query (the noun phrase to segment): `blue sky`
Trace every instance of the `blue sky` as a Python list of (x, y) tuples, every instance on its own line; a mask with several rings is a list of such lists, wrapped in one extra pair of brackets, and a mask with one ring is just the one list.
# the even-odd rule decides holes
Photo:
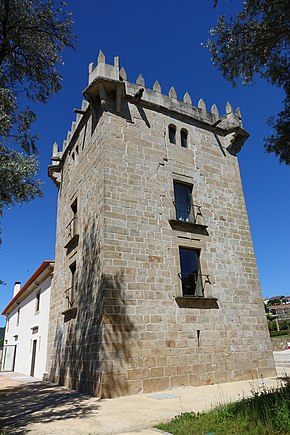
[[(160, 2), (149, 0), (143, 2), (128, 0), (124, 2), (109, 0), (105, 2), (68, 0), (68, 8), (72, 11), (75, 23), (74, 28), (78, 38), (77, 49), (64, 51), (64, 66), (60, 69), (64, 78), (61, 92), (49, 100), (48, 104), (34, 106), (38, 118), (33, 130), (41, 136), (38, 145), (40, 161), (40, 177), (44, 182), (44, 197), (6, 211), (1, 223), (3, 231), (0, 252), (0, 278), (6, 282), (6, 286), (1, 286), (0, 301), (1, 312), (12, 298), (14, 281), (26, 282), (43, 260), (54, 258), (57, 190), (47, 176), (47, 167), (50, 163), (52, 145), (55, 140), (61, 146), (74, 117), (73, 109), (81, 105), (82, 93), (88, 81), (88, 64), (96, 60), (100, 47), (105, 54), (108, 63), (113, 63), (114, 55), (119, 55), (121, 64), (126, 68), (128, 80), (135, 81), (140, 72), (144, 76), (147, 87), (152, 87), (156, 79), (161, 83), (163, 93), (167, 93), (173, 84), (180, 100), (186, 91), (190, 93), (194, 106), (202, 96), (208, 108), (214, 103), (218, 106), (220, 113), (224, 113), (227, 100), (235, 107), (241, 107), (244, 126), (251, 135), (239, 155), (242, 178), (263, 295), (290, 294), (289, 282), (286, 273), (290, 265), (290, 227), (289, 223), (290, 209), (289, 199), (290, 167), (280, 165), (276, 157), (264, 154), (263, 139), (270, 131), (266, 124), (266, 118), (280, 111), (283, 93), (257, 78), (253, 86), (232, 88), (212, 66), (209, 51), (200, 45), (207, 40), (209, 29), (214, 26), (219, 14), (234, 15), (241, 6), (243, 1), (220, 0), (217, 9), (212, 9), (212, 0), (196, 1), (185, 0)], [(3, 315), (0, 320), (0, 327), (6, 323)]]

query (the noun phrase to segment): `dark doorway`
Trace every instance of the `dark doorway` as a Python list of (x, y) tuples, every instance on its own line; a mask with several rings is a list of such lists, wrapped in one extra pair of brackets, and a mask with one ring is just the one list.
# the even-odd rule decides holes
[(32, 348), (32, 352), (31, 367), (30, 376), (34, 377), (35, 363), (36, 356), (37, 340), (33, 340)]

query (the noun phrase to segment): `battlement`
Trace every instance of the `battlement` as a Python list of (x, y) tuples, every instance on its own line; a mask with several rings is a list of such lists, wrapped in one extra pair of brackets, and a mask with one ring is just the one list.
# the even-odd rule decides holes
[[(123, 89), (123, 96), (139, 99), (143, 102), (158, 106), (179, 113), (184, 116), (188, 116), (204, 123), (218, 125), (218, 121), (223, 123), (218, 127), (227, 128), (237, 126), (242, 127), (241, 113), (239, 107), (234, 111), (230, 103), (226, 102), (226, 110), (224, 115), (220, 116), (217, 106), (214, 103), (211, 107), (210, 111), (207, 111), (206, 105), (202, 97), (198, 102), (197, 106), (193, 106), (191, 97), (188, 92), (185, 93), (182, 101), (178, 100), (177, 92), (173, 86), (169, 90), (168, 95), (163, 94), (160, 83), (156, 80), (152, 89), (146, 88), (144, 78), (141, 73), (137, 78), (135, 83), (127, 81), (127, 74), (124, 67), (120, 68), (119, 63), (119, 57), (114, 57), (114, 65), (106, 64), (105, 55), (100, 50), (96, 65), (93, 63), (89, 64), (89, 83), (83, 93), (86, 98), (89, 99), (93, 88), (96, 89), (96, 85), (100, 84), (100, 80), (104, 80), (112, 82), (120, 82), (124, 83)], [(102, 93), (100, 90), (100, 96), (102, 99)]]
[(212, 105), (210, 111), (208, 111), (205, 103), (201, 97), (196, 106), (193, 105), (190, 94), (186, 92), (183, 97), (182, 101), (179, 100), (175, 89), (172, 85), (167, 95), (163, 94), (160, 83), (156, 80), (152, 89), (146, 87), (144, 78), (141, 73), (137, 78), (135, 83), (128, 81), (126, 71), (123, 66), (120, 68), (119, 56), (114, 57), (114, 65), (106, 63), (105, 54), (100, 50), (96, 63), (89, 63), (89, 78), (87, 87), (84, 89), (83, 94), (85, 98), (82, 102), (81, 109), (73, 109), (76, 114), (76, 119), (72, 123), (65, 140), (63, 141), (62, 152), (59, 151), (57, 143), (53, 147), (53, 155), (52, 160), (53, 172), (70, 144), (84, 115), (90, 113), (93, 109), (95, 99), (99, 97), (103, 111), (108, 110), (108, 103), (112, 95), (115, 95), (115, 109), (116, 113), (121, 113), (122, 98), (129, 102), (135, 104), (139, 103), (148, 108), (162, 110), (169, 113), (201, 123), (207, 128), (212, 130), (224, 136), (229, 135), (228, 145), (227, 150), (232, 154), (236, 155), (249, 135), (243, 128), (242, 123), (241, 112), (238, 107), (235, 111), (229, 101), (226, 104), (225, 113), (221, 116), (215, 103)]

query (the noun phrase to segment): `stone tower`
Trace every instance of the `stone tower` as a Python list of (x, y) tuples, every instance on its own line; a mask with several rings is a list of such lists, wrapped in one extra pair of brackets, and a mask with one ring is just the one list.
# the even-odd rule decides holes
[(75, 109), (76, 117), (60, 152), (55, 143), (49, 174), (58, 188), (58, 206), (55, 267), (51, 298), (49, 349), (49, 379), (86, 392), (103, 397), (158, 391), (179, 386), (197, 385), (272, 376), (275, 371), (236, 154), (249, 135), (242, 127), (241, 114), (227, 103), (225, 115), (220, 116), (215, 104), (208, 112), (202, 98), (194, 108), (188, 93), (179, 102), (175, 89), (171, 88), (168, 95), (163, 94), (157, 80), (152, 89), (146, 88), (144, 78), (140, 75), (135, 83), (128, 82), (124, 68), (119, 69), (119, 58), (115, 58), (114, 65), (107, 64), (101, 51), (96, 65), (89, 64), (89, 83), (83, 93), (85, 99), (80, 109)]

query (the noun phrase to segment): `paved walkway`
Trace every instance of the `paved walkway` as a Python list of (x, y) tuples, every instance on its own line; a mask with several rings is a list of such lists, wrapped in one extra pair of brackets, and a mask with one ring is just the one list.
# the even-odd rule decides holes
[[(156, 393), (135, 395), (118, 398), (101, 400), (45, 382), (40, 381), (18, 374), (6, 374), (0, 373), (0, 428), (12, 435), (27, 433), (41, 435), (48, 434), (89, 435), (111, 435), (115, 434), (130, 435), (134, 434), (145, 435), (156, 435), (165, 433), (152, 428), (156, 423), (168, 420), (181, 412), (209, 410), (217, 405), (236, 400), (243, 397), (251, 396), (253, 390), (256, 391), (261, 388), (271, 388), (277, 386), (277, 378), (269, 378), (262, 380), (244, 381), (215, 385), (182, 388)], [(290, 375), (290, 369), (284, 367), (278, 370), (278, 375), (284, 375), (286, 370)]]

